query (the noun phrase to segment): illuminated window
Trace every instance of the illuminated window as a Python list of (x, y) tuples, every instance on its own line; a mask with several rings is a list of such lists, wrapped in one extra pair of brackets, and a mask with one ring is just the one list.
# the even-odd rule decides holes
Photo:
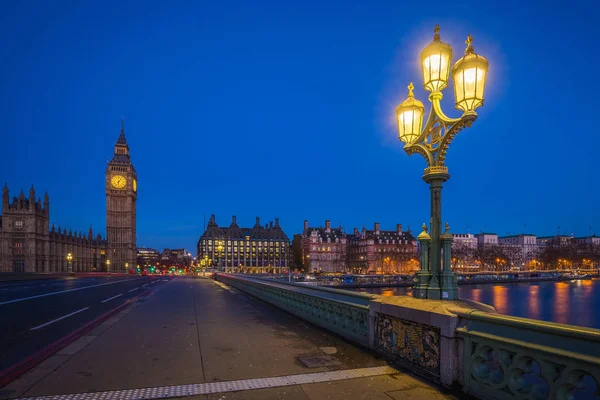
[(15, 228), (20, 229), (22, 229), (24, 226), (24, 222), (21, 220), (16, 220), (14, 223)]

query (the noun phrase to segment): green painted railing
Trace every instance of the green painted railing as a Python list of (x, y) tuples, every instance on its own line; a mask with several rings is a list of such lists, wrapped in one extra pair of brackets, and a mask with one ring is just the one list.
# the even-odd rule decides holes
[(313, 287), (295, 283), (283, 282), (243, 276), (218, 273), (214, 276), (216, 280), (227, 284), (262, 300), (285, 310), (297, 316), (363, 345), (368, 346), (370, 325), (369, 320), (369, 304), (374, 295), (327, 288)]
[(466, 313), (456, 312), (458, 316), (467, 321), (464, 326), (456, 329), (463, 341), (463, 390), (479, 398), (500, 399), (587, 399), (600, 398), (600, 330), (475, 311)]

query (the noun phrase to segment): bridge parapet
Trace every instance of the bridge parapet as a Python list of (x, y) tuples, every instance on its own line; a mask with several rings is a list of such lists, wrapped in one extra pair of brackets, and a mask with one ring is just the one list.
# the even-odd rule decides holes
[(285, 310), (299, 317), (365, 346), (369, 346), (369, 330), (370, 326), (369, 315), (369, 305), (371, 300), (378, 296), (361, 293), (327, 288), (308, 286), (296, 283), (276, 281), (245, 276), (218, 273), (214, 278), (220, 281)]
[(458, 309), (456, 314), (461, 318), (461, 326), (456, 329), (461, 341), (463, 368), (461, 383), (464, 391), (481, 398), (504, 399), (528, 398), (533, 399), (591, 399), (600, 397), (600, 330), (576, 326), (474, 311), (469, 313)]
[(468, 300), (446, 301), (417, 299), (407, 296), (388, 297), (321, 287), (317, 287), (238, 275), (217, 274), (216, 279), (353, 341), (374, 350), (408, 370), (449, 387), (460, 385), (463, 391), (484, 399), (580, 399), (596, 398), (600, 392), (600, 330), (595, 329), (500, 315), (490, 306)]

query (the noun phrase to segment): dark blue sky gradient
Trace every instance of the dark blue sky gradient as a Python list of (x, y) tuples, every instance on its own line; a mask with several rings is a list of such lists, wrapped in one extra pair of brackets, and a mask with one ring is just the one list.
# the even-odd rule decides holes
[[(327, 218), (349, 230), (378, 221), (387, 229), (400, 222), (414, 230), (429, 218), (429, 190), (421, 178), (425, 162), (420, 156), (407, 156), (398, 140), (393, 109), (406, 95), (406, 85), (414, 80), (418, 99), (426, 103), (418, 60), (421, 49), (431, 40), (434, 24), (440, 23), (442, 40), (454, 46), (454, 61), (464, 52), (464, 38), (471, 32), (476, 50), (491, 61), (485, 106), (473, 127), (458, 134), (446, 158), (452, 178), (445, 184), (443, 217), (455, 232), (478, 232), (555, 234), (558, 229), (581, 236), (600, 229), (596, 164), (597, 133), (592, 120), (599, 104), (595, 84), (599, 64), (595, 12), (581, 2), (458, 2), (434, 3), (389, 1), (217, 2), (116, 1), (112, 2), (2, 2), (0, 14), (0, 115), (2, 122), (2, 155), (0, 159), (0, 179), (9, 183), (12, 196), (33, 184), (40, 193), (47, 189), (51, 198), (52, 222), (76, 230), (105, 230), (104, 171), (119, 133), (121, 116), (125, 117), (126, 134), (139, 177), (138, 246), (194, 248), (202, 229), (204, 215), (216, 214), (218, 223), (227, 224), (234, 213), (242, 225), (251, 226), (258, 215), (265, 223), (277, 216), (289, 237), (302, 230), (302, 220), (321, 226)], [(452, 91), (446, 90), (446, 113), (455, 116)]]

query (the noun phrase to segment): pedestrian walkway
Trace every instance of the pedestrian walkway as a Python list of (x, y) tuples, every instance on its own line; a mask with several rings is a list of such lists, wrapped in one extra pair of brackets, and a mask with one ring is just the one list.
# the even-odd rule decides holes
[(453, 399), (427, 383), (394, 369), (385, 361), (372, 353), (277, 309), (208, 279), (178, 278), (155, 288), (153, 293), (96, 328), (0, 391), (0, 398), (65, 399), (151, 399), (179, 397), (190, 399), (387, 399)]

